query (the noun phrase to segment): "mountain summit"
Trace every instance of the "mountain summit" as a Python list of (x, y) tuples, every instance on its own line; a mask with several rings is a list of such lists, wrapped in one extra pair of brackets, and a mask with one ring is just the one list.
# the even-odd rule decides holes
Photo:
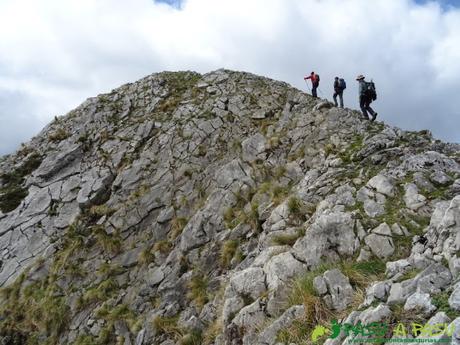
[[(302, 344), (320, 341), (330, 344), (346, 343), (350, 336), (335, 322), (333, 333), (327, 330), (333, 320), (365, 325), (376, 321), (388, 325), (431, 322), (459, 326), (452, 338), (460, 334), (460, 284), (460, 146), (434, 140), (428, 131), (408, 132), (376, 122), (362, 120), (358, 111), (333, 107), (328, 101), (314, 98), (284, 83), (246, 73), (219, 70), (203, 75), (191, 72), (161, 72), (88, 100), (65, 116), (57, 118), (14, 154), (0, 159), (0, 287), (0, 344), (138, 344), (242, 344), (247, 345)], [(324, 330), (311, 339), (314, 328)]]

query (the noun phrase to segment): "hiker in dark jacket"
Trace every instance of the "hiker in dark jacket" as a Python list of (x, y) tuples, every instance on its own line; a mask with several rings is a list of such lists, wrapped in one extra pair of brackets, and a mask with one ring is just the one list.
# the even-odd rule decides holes
[(362, 111), (365, 118), (369, 120), (368, 111), (372, 116), (371, 122), (372, 120), (372, 122), (376, 119), (377, 115), (377, 111), (376, 113), (370, 106), (373, 100), (372, 98), (367, 91), (369, 82), (368, 84), (364, 79), (366, 78), (362, 75), (359, 75), (356, 79), (359, 83), (359, 97), (360, 107)]
[(316, 91), (319, 85), (319, 83), (320, 79), (318, 75), (313, 72), (312, 71), (309, 77), (305, 76), (304, 79), (305, 80), (311, 79), (312, 85), (312, 95), (313, 97), (317, 97), (317, 93)]
[(337, 100), (337, 96), (339, 96), (340, 106), (342, 108), (344, 108), (343, 101), (344, 82), (340, 82), (344, 79), (341, 80), (340, 81), (338, 77), (335, 77), (334, 86), (333, 84), (334, 90), (334, 91), (333, 97), (336, 108), (338, 105)]

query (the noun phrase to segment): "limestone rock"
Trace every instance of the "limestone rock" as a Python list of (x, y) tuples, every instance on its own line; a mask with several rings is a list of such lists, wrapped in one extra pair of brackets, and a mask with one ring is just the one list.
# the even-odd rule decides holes
[(405, 185), (405, 192), (404, 199), (406, 206), (410, 209), (415, 211), (419, 209), (420, 207), (424, 206), (426, 202), (426, 198), (422, 195), (418, 193), (418, 189), (416, 185), (412, 183), (410, 183)]
[(267, 143), (265, 138), (262, 134), (258, 133), (253, 136), (247, 139), (242, 142), (243, 160), (250, 162), (254, 161), (257, 159), (266, 159), (266, 156), (265, 152)]
[(327, 288), (331, 297), (330, 300), (330, 307), (335, 310), (340, 311), (345, 309), (353, 302), (354, 294), (353, 290), (349, 282), (349, 279), (344, 275), (337, 269), (335, 269), (326, 271), (323, 275), (323, 278), (327, 286)]
[(372, 229), (372, 233), (365, 238), (365, 242), (369, 247), (374, 255), (382, 259), (385, 259), (391, 256), (395, 252), (395, 247), (391, 235), (391, 230), (387, 224), (383, 223), (373, 230)]
[(306, 311), (303, 305), (293, 306), (288, 309), (276, 320), (269, 326), (263, 330), (260, 334), (258, 338), (258, 343), (261, 344), (274, 345), (276, 342), (276, 337), (279, 331), (288, 328), (292, 324), (294, 320), (303, 318)]
[(420, 311), (426, 314), (431, 314), (435, 309), (436, 311), (436, 307), (432, 304), (430, 296), (428, 293), (421, 293), (417, 292), (409, 296), (404, 306), (404, 310), (410, 311), (417, 310), (415, 311)]
[(457, 311), (460, 311), (460, 283), (457, 283), (454, 290), (450, 296), (448, 301), (451, 308)]
[(293, 248), (293, 252), (294, 256), (311, 267), (316, 267), (320, 262), (320, 257), (328, 258), (332, 260), (338, 258), (338, 255), (345, 256), (351, 256), (355, 251), (355, 235), (353, 230), (354, 226), (354, 221), (349, 213), (338, 211), (327, 211), (318, 217), (310, 227), (303, 239), (297, 241)]
[(372, 188), (376, 190), (377, 192), (385, 195), (390, 197), (394, 196), (394, 184), (392, 180), (386, 176), (384, 175), (380, 175), (380, 174), (375, 176), (368, 181), (367, 186)]
[(237, 296), (251, 296), (254, 300), (258, 298), (267, 288), (265, 284), (265, 274), (263, 268), (251, 267), (234, 275), (233, 275), (225, 292), (226, 298)]

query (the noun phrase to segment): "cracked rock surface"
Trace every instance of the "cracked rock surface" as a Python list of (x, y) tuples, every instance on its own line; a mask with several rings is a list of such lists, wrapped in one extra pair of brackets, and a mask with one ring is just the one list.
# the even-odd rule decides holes
[[(395, 314), (420, 312), (422, 319), (458, 323), (455, 314), (460, 308), (460, 146), (434, 140), (428, 131), (408, 132), (381, 123), (364, 121), (356, 110), (336, 108), (326, 101), (313, 98), (287, 84), (251, 74), (220, 69), (203, 75), (192, 72), (165, 72), (151, 75), (85, 101), (79, 107), (56, 119), (13, 154), (0, 158), (0, 287), (0, 344), (198, 344), (233, 345), (302, 344), (309, 340), (319, 316), (364, 323), (394, 320)], [(324, 341), (337, 344), (349, 341), (343, 333), (337, 339)]]

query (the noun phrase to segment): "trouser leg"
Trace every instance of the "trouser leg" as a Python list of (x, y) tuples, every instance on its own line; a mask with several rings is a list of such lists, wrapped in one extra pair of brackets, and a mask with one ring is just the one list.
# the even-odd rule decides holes
[(371, 121), (373, 122), (376, 119), (377, 115), (377, 113), (370, 107), (370, 103), (371, 103), (370, 101), (367, 105), (367, 111), (371, 113), (370, 114), (372, 115)]
[(360, 107), (363, 114), (364, 118), (369, 119), (369, 117), (367, 113), (366, 104), (364, 100), (362, 99), (360, 99)]
[(312, 89), (312, 95), (313, 97), (317, 97), (317, 91), (316, 93), (317, 86), (313, 86)]
[(365, 107), (368, 112), (372, 115), (374, 115), (375, 112), (374, 111), (370, 106), (370, 103), (367, 103)]
[[(339, 95), (340, 107), (343, 108), (344, 108), (343, 99), (343, 92), (340, 92)], [(337, 107), (337, 103), (336, 101), (336, 105)]]
[(336, 108), (338, 106), (337, 99), (337, 93), (335, 93), (333, 94), (333, 98)]

